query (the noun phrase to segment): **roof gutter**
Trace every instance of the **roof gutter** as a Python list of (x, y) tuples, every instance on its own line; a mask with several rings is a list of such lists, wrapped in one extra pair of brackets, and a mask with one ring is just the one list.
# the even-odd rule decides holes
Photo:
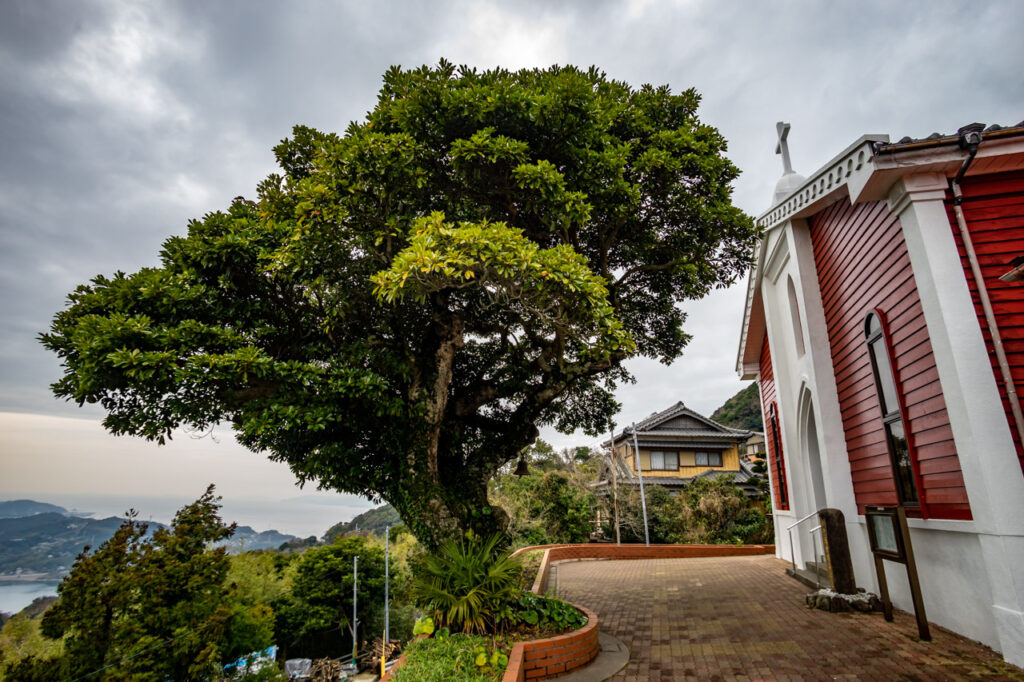
[(906, 142), (876, 142), (874, 147), (875, 154), (894, 154), (918, 150), (957, 145), (964, 149), (962, 141), (965, 131), (977, 132), (979, 144), (982, 138), (987, 141), (1024, 135), (1024, 120), (1021, 123), (1013, 126), (1000, 128), (996, 126), (986, 131), (976, 127), (984, 124), (972, 124), (960, 129), (956, 135), (938, 136)]
[(1016, 427), (1018, 443), (1024, 445), (1024, 418), (1005, 350), (984, 279), (962, 208), (964, 199), (960, 184), (977, 153), (982, 139), (983, 124), (975, 123), (960, 129), (958, 133), (960, 146), (968, 152), (956, 176), (950, 180), (950, 186), (953, 196), (953, 207), (960, 234), (971, 269), (992, 341)]

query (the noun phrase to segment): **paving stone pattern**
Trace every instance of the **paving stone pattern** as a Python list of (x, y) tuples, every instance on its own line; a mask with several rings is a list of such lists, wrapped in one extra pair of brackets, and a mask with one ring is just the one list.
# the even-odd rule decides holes
[(914, 616), (897, 610), (894, 623), (886, 623), (881, 614), (837, 614), (804, 607), (806, 587), (784, 574), (786, 563), (768, 555), (744, 557), (570, 562), (558, 565), (558, 596), (597, 611), (601, 629), (624, 641), (631, 651), (629, 664), (610, 680), (621, 682), (684, 680), (812, 680), (931, 681), (971, 679), (998, 680), (1024, 680), (1024, 671), (1005, 663), (993, 650), (932, 625), (932, 642), (918, 641)]

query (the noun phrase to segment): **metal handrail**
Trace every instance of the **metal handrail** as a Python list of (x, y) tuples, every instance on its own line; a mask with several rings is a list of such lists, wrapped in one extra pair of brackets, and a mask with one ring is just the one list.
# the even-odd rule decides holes
[[(795, 556), (795, 551), (792, 534), (792, 529), (812, 518), (818, 515), (817, 509), (786, 528), (788, 534), (791, 554), (791, 561), (793, 572), (796, 573)], [(817, 565), (817, 544), (816, 539), (812, 534), (812, 540), (814, 541), (815, 563)], [(816, 578), (818, 582), (818, 586), (820, 589), (820, 578), (816, 568)]]
[(787, 527), (786, 530), (789, 531), (793, 528), (803, 523), (814, 516), (818, 514), (818, 511), (814, 511)]

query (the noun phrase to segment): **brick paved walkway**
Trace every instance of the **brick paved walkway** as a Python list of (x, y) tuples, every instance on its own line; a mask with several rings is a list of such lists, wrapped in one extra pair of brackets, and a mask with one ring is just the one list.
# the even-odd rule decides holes
[(631, 650), (629, 665), (611, 680), (621, 682), (684, 680), (829, 680), (928, 681), (969, 679), (1024, 680), (1024, 672), (1003, 662), (1000, 656), (984, 646), (932, 626), (932, 643), (917, 641), (914, 616), (897, 611), (894, 623), (886, 623), (881, 614), (833, 614), (804, 607), (803, 597), (809, 590), (784, 574), (785, 562), (769, 556), (746, 557), (577, 562), (558, 565), (559, 597), (590, 607), (599, 614), (600, 628), (624, 641)]

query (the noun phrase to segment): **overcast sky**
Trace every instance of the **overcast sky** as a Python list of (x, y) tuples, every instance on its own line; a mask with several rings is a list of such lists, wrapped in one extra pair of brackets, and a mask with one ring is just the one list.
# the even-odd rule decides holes
[[(729, 155), (743, 172), (735, 187), (735, 202), (754, 216), (766, 209), (782, 165), (774, 152), (776, 120), (791, 121), (790, 147), (795, 170), (808, 175), (863, 133), (923, 137), (934, 131), (950, 132), (971, 121), (1009, 125), (1024, 119), (1024, 2), (732, 2), (720, 0), (665, 2), (258, 2), (252, 1), (120, 2), (5, 0), (0, 4), (0, 499), (27, 497), (109, 514), (133, 506), (160, 521), (216, 482), (229, 520), (303, 535), (318, 534), (370, 504), (352, 496), (298, 490), (288, 469), (237, 447), (227, 426), (200, 440), (183, 434), (166, 448), (103, 433), (98, 412), (55, 400), (48, 390), (60, 367), (35, 341), (72, 288), (94, 276), (156, 264), (159, 246), (168, 236), (185, 232), (188, 219), (222, 208), (236, 195), (253, 196), (256, 183), (274, 169), (271, 148), (298, 123), (340, 132), (373, 106), (381, 76), (390, 65), (436, 64), (439, 58), (484, 68), (596, 64), (611, 77), (634, 84), (669, 84), (675, 92), (694, 86), (703, 95), (702, 120), (718, 127), (730, 142)], [(679, 400), (706, 415), (743, 386), (733, 371), (744, 295), (743, 283), (687, 306), (692, 342), (685, 356), (669, 368), (641, 360), (632, 364), (639, 383), (621, 390), (619, 423), (630, 423)], [(591, 439), (544, 433), (555, 445), (588, 444)]]

